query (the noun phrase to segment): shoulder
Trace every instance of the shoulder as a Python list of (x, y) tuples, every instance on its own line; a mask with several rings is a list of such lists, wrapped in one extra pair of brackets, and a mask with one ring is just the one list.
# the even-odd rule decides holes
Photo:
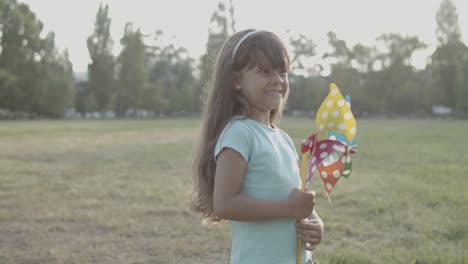
[(294, 145), (293, 141), (287, 133), (278, 127), (277, 128), (278, 130), (281, 135), (289, 144)]
[(252, 130), (247, 121), (246, 123), (246, 119), (240, 117), (233, 117), (227, 124), (224, 128), (219, 138), (219, 139), (223, 138), (226, 134), (233, 134), (241, 137), (244, 136), (251, 136), (252, 134)]
[(214, 150), (214, 155), (215, 159), (220, 152), (225, 148), (230, 148), (240, 153), (244, 158), (247, 162), (250, 159), (251, 147), (253, 143), (253, 133), (250, 126), (244, 120), (237, 118), (233, 118), (224, 128), (219, 137)]

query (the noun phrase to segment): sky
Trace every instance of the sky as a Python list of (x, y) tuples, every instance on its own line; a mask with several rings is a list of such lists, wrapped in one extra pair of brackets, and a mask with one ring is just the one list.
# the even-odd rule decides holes
[[(293, 0), (283, 1), (259, 0), (233, 0), (235, 12), (236, 30), (252, 28), (272, 31), (286, 39), (291, 34), (302, 34), (312, 39), (317, 45), (317, 53), (321, 54), (329, 49), (326, 34), (332, 30), (351, 47), (357, 43), (372, 45), (377, 37), (385, 33), (398, 33), (405, 35), (417, 36), (428, 45), (427, 49), (413, 55), (413, 65), (423, 69), (427, 57), (436, 48), (436, 13), (442, 0), (329, 0), (325, 1), (315, 0)], [(188, 49), (190, 57), (197, 58), (204, 53), (207, 41), (210, 18), (217, 6), (218, 0), (191, 1), (187, 0), (102, 0), (17, 0), (29, 5), (31, 9), (44, 24), (44, 35), (51, 30), (56, 33), (56, 45), (61, 50), (68, 49), (75, 72), (85, 72), (90, 59), (86, 44), (87, 38), (92, 34), (97, 11), (100, 3), (109, 4), (109, 15), (112, 19), (111, 34), (114, 41), (114, 54), (118, 55), (121, 49), (119, 41), (123, 34), (126, 22), (133, 22), (135, 28), (140, 28), (144, 34), (152, 34), (157, 30), (163, 30), (168, 40)], [(468, 45), (468, 0), (452, 0), (457, 7), (460, 28), (464, 42)]]

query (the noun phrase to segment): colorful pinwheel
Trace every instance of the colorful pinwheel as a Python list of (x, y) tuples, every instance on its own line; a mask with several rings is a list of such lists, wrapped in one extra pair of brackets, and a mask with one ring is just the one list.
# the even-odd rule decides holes
[[(303, 154), (310, 152), (310, 162), (305, 184), (306, 189), (315, 171), (318, 170), (321, 179), (328, 197), (330, 201), (330, 194), (340, 177), (348, 178), (351, 174), (352, 166), (351, 154), (356, 153), (356, 136), (357, 128), (355, 119), (351, 110), (350, 96), (343, 97), (339, 89), (333, 82), (330, 86), (330, 90), (328, 95), (320, 106), (316, 116), (316, 124), (318, 131), (302, 143), (301, 150)], [(302, 162), (306, 162), (305, 158)]]
[[(301, 144), (302, 160), (301, 172), (302, 190), (306, 190), (315, 171), (318, 170), (321, 179), (328, 198), (331, 204), (330, 194), (340, 177), (348, 178), (351, 174), (352, 166), (351, 154), (356, 153), (356, 138), (357, 128), (355, 119), (351, 110), (350, 96), (343, 97), (338, 87), (333, 83), (331, 83), (329, 93), (319, 108), (316, 117), (316, 126), (319, 130)], [(297, 263), (301, 263), (302, 240), (298, 240)], [(310, 154), (310, 163), (307, 171), (307, 155)]]

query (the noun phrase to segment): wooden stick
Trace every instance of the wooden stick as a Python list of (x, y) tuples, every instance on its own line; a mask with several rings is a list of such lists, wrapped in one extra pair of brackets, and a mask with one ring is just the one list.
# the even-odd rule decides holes
[[(306, 152), (302, 154), (302, 158), (301, 175), (301, 189), (304, 193), (306, 187), (305, 185), (307, 170), (307, 152)], [(301, 264), (302, 252), (302, 240), (300, 239), (298, 239), (297, 246), (296, 264)], [(297, 222), (301, 222), (300, 218)]]

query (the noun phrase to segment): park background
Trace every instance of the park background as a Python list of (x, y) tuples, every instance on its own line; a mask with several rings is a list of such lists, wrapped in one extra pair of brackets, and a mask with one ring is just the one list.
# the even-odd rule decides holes
[[(315, 176), (311, 187), (318, 192), (317, 210), (325, 222), (325, 237), (315, 254), (318, 263), (466, 263), (466, 249), (468, 209), (467, 203), (468, 145), (468, 90), (467, 5), (465, 1), (358, 1), (354, 2), (334, 1), (325, 4), (314, 1), (292, 1), (280, 4), (263, 1), (205, 1), (201, 4), (184, 1), (155, 1), (32, 1), (0, 0), (0, 263), (228, 263), (230, 242), (228, 223), (212, 226), (201, 222), (200, 215), (190, 210), (191, 165), (199, 131), (203, 96), (217, 52), (224, 41), (233, 32), (252, 27), (274, 31), (286, 41), (290, 49), (293, 68), (289, 75), (291, 90), (288, 107), (279, 126), (290, 134), (296, 145), (315, 130), (314, 117), (331, 81), (336, 82), (344, 93), (351, 95), (353, 111), (358, 123), (358, 153), (354, 158), (353, 177), (339, 182), (332, 196), (333, 205), (328, 204), (319, 180)], [(202, 14), (205, 20), (199, 20), (191, 14)]]

